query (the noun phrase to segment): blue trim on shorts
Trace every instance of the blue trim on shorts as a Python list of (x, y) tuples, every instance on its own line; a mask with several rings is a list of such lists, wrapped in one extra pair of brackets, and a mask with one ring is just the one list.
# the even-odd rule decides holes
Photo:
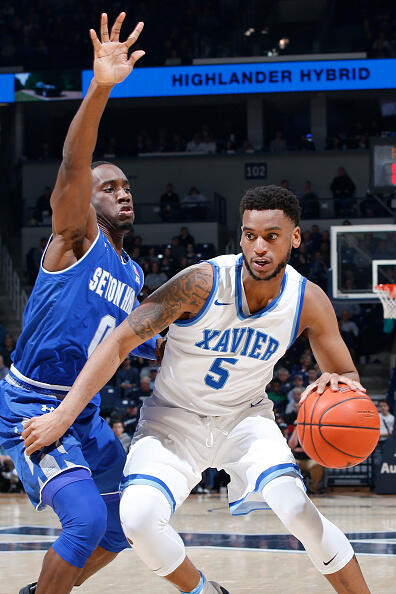
[(150, 485), (162, 492), (168, 501), (171, 507), (172, 513), (173, 514), (175, 510), (176, 506), (176, 502), (172, 493), (168, 486), (160, 479), (151, 475), (142, 474), (134, 474), (128, 475), (121, 480), (120, 487), (120, 491), (124, 490), (129, 486), (133, 484)]
[(256, 481), (254, 490), (249, 492), (242, 498), (229, 504), (230, 511), (232, 515), (245, 515), (255, 510), (269, 509), (264, 500), (263, 502), (253, 501), (249, 502), (245, 500), (253, 493), (258, 493), (271, 481), (279, 476), (287, 474), (292, 474), (304, 481), (298, 465), (291, 463), (283, 463), (271, 467), (260, 474)]
[(210, 293), (204, 305), (200, 311), (197, 315), (191, 318), (184, 320), (179, 320), (172, 322), (179, 326), (189, 326), (194, 324), (200, 320), (204, 316), (211, 305), (215, 296), (216, 295), (219, 283), (219, 266), (214, 262), (210, 260), (204, 262), (210, 263), (213, 269), (213, 285)]
[(287, 350), (290, 348), (297, 338), (301, 313), (303, 305), (304, 299), (307, 280), (305, 277), (301, 277), (299, 283), (298, 293), (297, 304), (296, 310), (293, 322), (291, 337)]

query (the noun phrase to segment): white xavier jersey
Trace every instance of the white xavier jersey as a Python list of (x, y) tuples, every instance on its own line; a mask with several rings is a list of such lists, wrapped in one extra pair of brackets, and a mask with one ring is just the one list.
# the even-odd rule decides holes
[(242, 281), (242, 254), (219, 256), (209, 261), (214, 269), (214, 281), (212, 290), (202, 310), (192, 319), (174, 322), (170, 327), (163, 362), (154, 387), (154, 403), (183, 408), (204, 416), (219, 416), (231, 414), (239, 414), (252, 405), (269, 403), (265, 391), (266, 386), (272, 380), (274, 366), (294, 341), (297, 336), (306, 283), (306, 279), (290, 266), (286, 267), (279, 296), (264, 309), (254, 314), (249, 313)]

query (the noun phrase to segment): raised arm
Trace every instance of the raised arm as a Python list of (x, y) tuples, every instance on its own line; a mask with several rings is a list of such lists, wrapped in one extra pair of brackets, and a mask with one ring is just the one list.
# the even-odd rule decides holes
[(185, 269), (159, 288), (128, 316), (94, 351), (77, 378), (70, 391), (55, 411), (28, 420), (22, 435), (25, 441), (26, 452), (29, 456), (35, 451), (51, 444), (61, 437), (93, 397), (111, 378), (130, 351), (168, 326), (177, 319), (193, 317), (201, 310), (209, 296), (213, 285), (213, 269), (209, 263), (201, 263)]
[[(123, 11), (117, 18), (109, 34), (106, 14), (101, 15), (101, 42), (98, 38), (94, 30), (89, 30), (94, 50), (94, 76), (87, 93), (70, 125), (63, 148), (63, 158), (51, 198), (51, 205), (53, 212), (53, 230), (55, 247), (50, 246), (52, 253), (49, 258), (51, 268), (57, 269), (64, 253), (72, 249), (74, 244), (86, 237), (92, 241), (96, 237), (97, 229), (95, 212), (90, 203), (92, 190), (92, 175), (90, 167), (97, 139), (98, 127), (112, 88), (116, 84), (124, 80), (131, 72), (136, 62), (145, 52), (135, 50), (128, 59), (128, 50), (137, 39), (143, 28), (143, 23), (139, 23), (124, 43), (119, 41), (120, 28), (126, 15)], [(89, 244), (83, 248), (83, 253), (89, 248)]]
[(338, 390), (338, 383), (346, 383), (354, 390), (365, 390), (359, 382), (359, 376), (349, 351), (340, 334), (337, 319), (332, 304), (322, 289), (308, 280), (301, 317), (300, 330), (307, 330), (311, 347), (322, 374), (315, 382), (306, 388), (302, 395), (301, 402), (306, 398), (309, 393), (316, 389), (319, 393), (323, 392), (328, 383), (333, 390)]

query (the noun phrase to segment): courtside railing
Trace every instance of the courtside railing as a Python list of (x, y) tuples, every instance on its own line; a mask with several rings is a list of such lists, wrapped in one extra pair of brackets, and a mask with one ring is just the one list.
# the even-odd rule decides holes
[(28, 298), (26, 291), (22, 288), (19, 276), (15, 270), (14, 267), (11, 256), (6, 246), (3, 241), (0, 235), (0, 275), (3, 286), (7, 294), (10, 299), (12, 308), (20, 322), (22, 322), (23, 311), (24, 311)]

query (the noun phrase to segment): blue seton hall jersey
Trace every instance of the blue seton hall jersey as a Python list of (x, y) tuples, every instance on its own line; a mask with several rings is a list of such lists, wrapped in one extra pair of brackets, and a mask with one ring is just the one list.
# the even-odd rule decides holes
[[(24, 313), (23, 328), (13, 355), (13, 364), (10, 371), (10, 380), (20, 385), (27, 385), (37, 391), (62, 397), (68, 391), (90, 355), (102, 340), (131, 313), (143, 284), (144, 277), (141, 268), (123, 251), (121, 260), (101, 230), (88, 252), (77, 262), (63, 271), (49, 272), (44, 269), (42, 260), (38, 277)], [(155, 358), (154, 350), (155, 338), (138, 348), (134, 353), (147, 358)], [(97, 395), (93, 403), (100, 402)]]

